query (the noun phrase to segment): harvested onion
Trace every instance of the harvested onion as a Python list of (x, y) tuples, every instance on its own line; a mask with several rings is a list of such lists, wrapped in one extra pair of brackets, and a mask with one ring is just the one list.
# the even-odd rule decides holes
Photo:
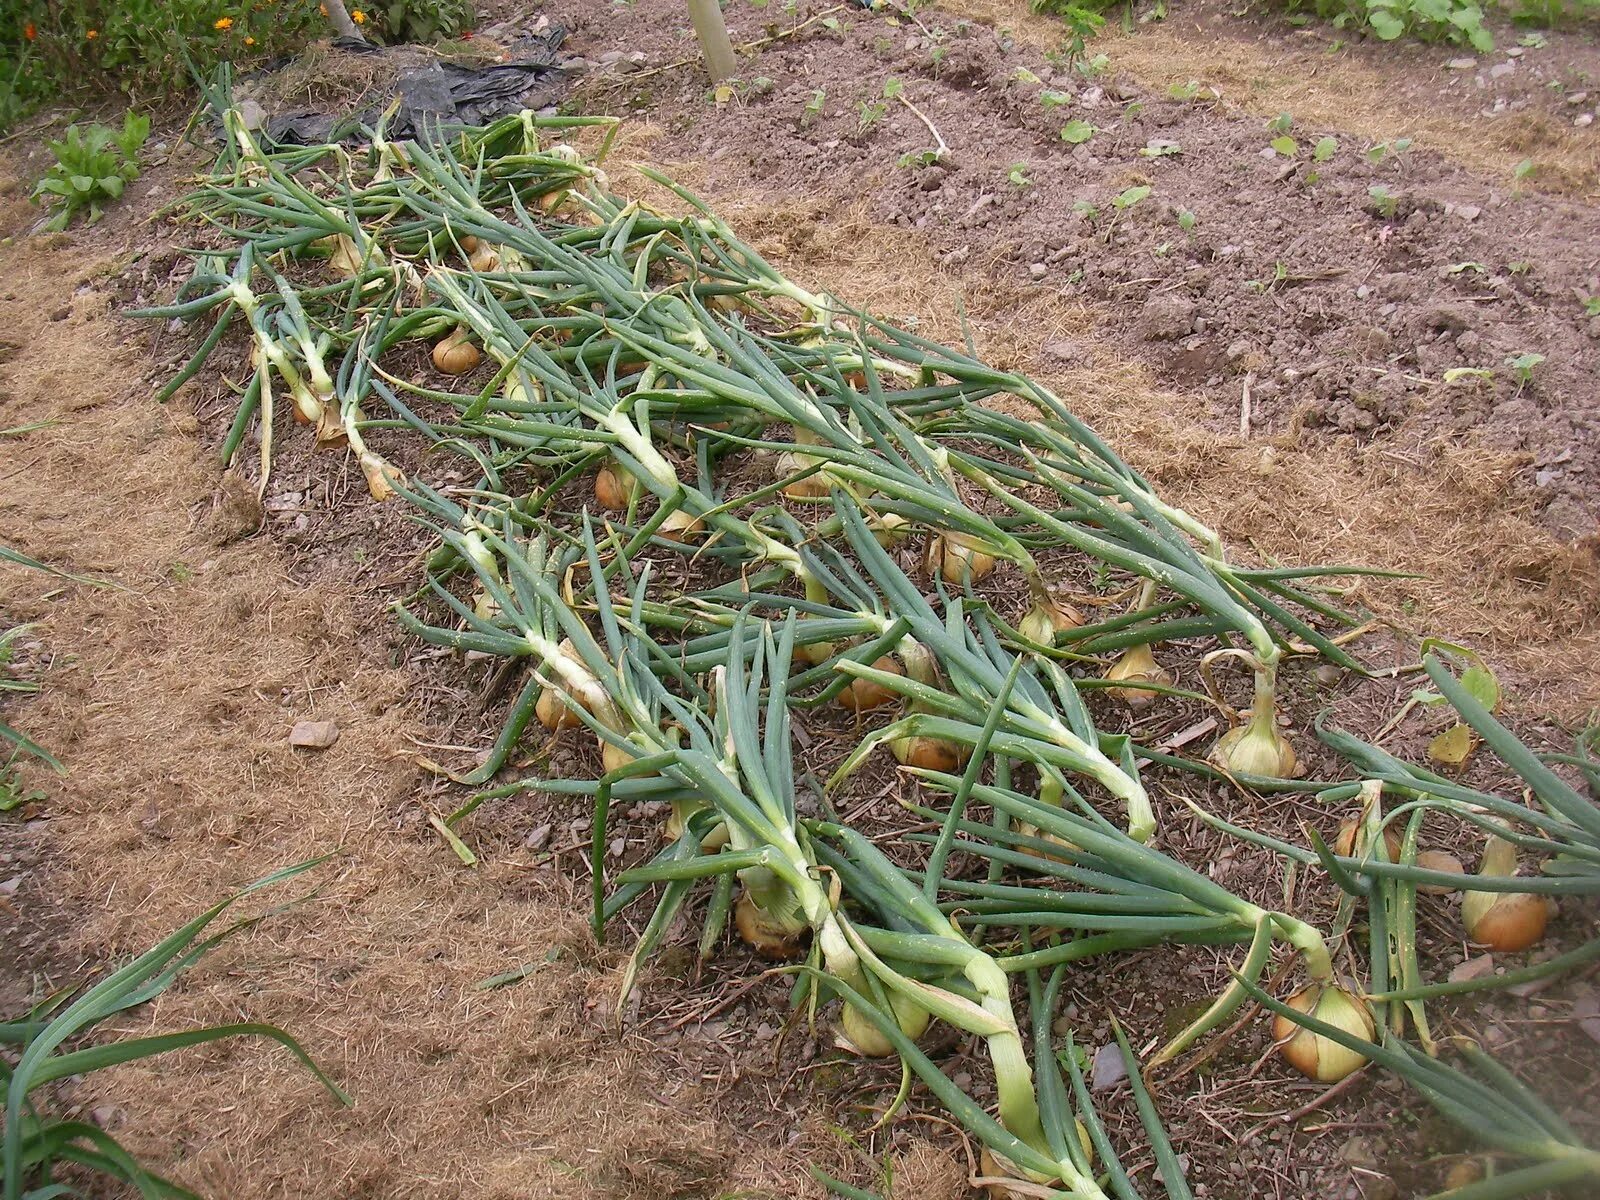
[[(1460, 859), (1448, 852), (1433, 850), (1425, 850), (1416, 854), (1415, 865), (1420, 868), (1464, 877), (1465, 869)], [(1418, 883), (1417, 890), (1422, 893), (1436, 895), (1446, 895), (1459, 890), (1460, 887), (1437, 884), (1424, 884)]]
[[(845, 1003), (841, 1020), (841, 1040), (843, 1047), (865, 1057), (886, 1057), (896, 1052), (896, 1047), (883, 1032), (854, 1005)], [(896, 992), (889, 996), (890, 1009), (902, 1033), (914, 1041), (923, 1035), (931, 1020), (931, 1014), (923, 1007)]]
[(957, 584), (969, 579), (975, 582), (988, 576), (995, 568), (998, 559), (982, 541), (969, 535), (945, 531), (930, 539), (926, 556), (926, 564), (929, 572), (935, 572), (947, 583)]
[(445, 374), (457, 376), (467, 374), (476, 369), (482, 358), (481, 351), (470, 341), (467, 329), (458, 328), (433, 346), (432, 361), (436, 369)]
[(809, 927), (803, 916), (798, 913), (773, 914), (756, 903), (747, 885), (733, 906), (735, 927), (741, 938), (762, 957), (774, 961), (790, 960), (798, 956), (802, 949), (804, 937)]
[(1030, 641), (1047, 646), (1053, 645), (1056, 635), (1080, 627), (1084, 622), (1082, 613), (1070, 605), (1057, 601), (1052, 598), (1035, 604), (1024, 616), (1018, 627), (1019, 632)]
[(593, 491), (596, 502), (602, 509), (613, 511), (625, 511), (640, 489), (639, 481), (629, 472), (615, 464), (608, 464), (600, 469), (595, 478)]
[(1109, 690), (1132, 708), (1140, 709), (1152, 704), (1159, 693), (1136, 685), (1145, 683), (1169, 686), (1174, 682), (1171, 674), (1157, 662), (1149, 645), (1143, 644), (1128, 648), (1105, 673), (1103, 678), (1118, 684)]
[(705, 523), (702, 519), (680, 509), (677, 509), (668, 514), (657, 529), (657, 535), (665, 539), (676, 542), (686, 542), (698, 536), (705, 528)]
[[(1366, 1056), (1298, 1024), (1287, 1016), (1278, 1015), (1273, 1022), (1273, 1036), (1282, 1057), (1303, 1074), (1320, 1082), (1331, 1083), (1344, 1079), (1369, 1061)], [(1356, 1037), (1371, 1041), (1375, 1033), (1375, 1024), (1367, 1007), (1358, 997), (1336, 984), (1313, 984), (1294, 994), (1286, 1002), (1289, 1007)]]
[[(1357, 840), (1361, 822), (1355, 819), (1349, 819), (1341, 823), (1332, 847), (1335, 854), (1341, 857), (1352, 858), (1357, 856)], [(1391, 826), (1385, 826), (1382, 831), (1389, 862), (1398, 862), (1401, 854), (1402, 842), (1401, 835)]]
[(1262, 711), (1254, 714), (1246, 724), (1233, 728), (1218, 739), (1210, 754), (1211, 762), (1231, 774), (1286, 779), (1295, 775), (1296, 756), (1291, 745), (1278, 730), (1272, 709), (1269, 705)]
[(971, 748), (949, 740), (920, 735), (916, 735), (893, 740), (889, 743), (890, 751), (899, 763), (903, 765), (948, 774), (960, 770), (971, 756)]
[[(1467, 889), (1463, 898), (1461, 915), (1464, 928), (1473, 942), (1501, 952), (1516, 952), (1534, 945), (1543, 937), (1549, 917), (1549, 909), (1543, 896), (1527, 893), (1475, 891)], [(1490, 836), (1478, 874), (1483, 877), (1506, 878), (1517, 875), (1516, 847), (1502, 837)]]
[[(857, 677), (837, 695), (836, 702), (839, 706), (860, 713), (891, 704), (899, 699), (899, 693), (876, 681)], [(876, 660), (872, 665), (874, 669), (884, 673), (903, 674), (899, 665), (892, 657), (884, 656)]]

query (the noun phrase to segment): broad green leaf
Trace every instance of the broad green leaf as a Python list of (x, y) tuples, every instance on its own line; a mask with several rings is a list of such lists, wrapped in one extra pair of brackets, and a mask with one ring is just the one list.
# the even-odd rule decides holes
[(1074, 119), (1066, 124), (1060, 131), (1060, 136), (1063, 141), (1074, 145), (1086, 142), (1095, 134), (1096, 130), (1089, 122), (1079, 119)]
[(1454, 767), (1462, 765), (1471, 754), (1478, 740), (1469, 726), (1456, 724), (1433, 738), (1427, 748), (1428, 757), (1437, 764)]

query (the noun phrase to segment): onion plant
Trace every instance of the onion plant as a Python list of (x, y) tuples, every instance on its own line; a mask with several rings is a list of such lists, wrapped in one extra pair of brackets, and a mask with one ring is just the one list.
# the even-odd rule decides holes
[(74, 997), (72, 988), (55, 994), (18, 1019), (0, 1024), (0, 1043), (14, 1049), (15, 1058), (0, 1057), (0, 1087), (4, 1088), (3, 1139), (0, 1143), (0, 1171), (4, 1200), (77, 1194), (56, 1175), (68, 1163), (133, 1187), (145, 1198), (193, 1197), (193, 1193), (144, 1168), (109, 1134), (90, 1122), (54, 1115), (43, 1103), (42, 1091), (50, 1082), (196, 1045), (242, 1036), (266, 1037), (283, 1045), (340, 1103), (351, 1104), (349, 1097), (317, 1066), (297, 1040), (274, 1025), (248, 1022), (137, 1037), (68, 1049), (62, 1047), (89, 1036), (100, 1023), (151, 1001), (225, 938), (256, 923), (255, 917), (203, 938), (209, 925), (240, 899), (306, 872), (321, 859), (276, 871), (207, 909), (156, 945)]

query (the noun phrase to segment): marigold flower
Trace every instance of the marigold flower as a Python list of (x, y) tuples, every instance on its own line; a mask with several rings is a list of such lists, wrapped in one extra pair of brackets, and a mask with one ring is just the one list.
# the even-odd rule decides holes
[(91, 41), (96, 39), (99, 35), (97, 30), (93, 29), (86, 30), (86, 39)]
[(350, 15), (353, 22), (357, 24), (364, 24), (366, 20), (366, 14), (361, 10), (357, 9), (352, 11)]
[(225, 16), (215, 21), (213, 26), (215, 30), (224, 31), (230, 29), (233, 24), (232, 18)]
[(23, 28), (23, 35), (25, 39), (30, 42), (34, 41), (36, 37), (36, 26), (31, 22), (27, 22)]
[(251, 36), (247, 35), (244, 40), (244, 44), (247, 46), (253, 46), (255, 43), (255, 39)]

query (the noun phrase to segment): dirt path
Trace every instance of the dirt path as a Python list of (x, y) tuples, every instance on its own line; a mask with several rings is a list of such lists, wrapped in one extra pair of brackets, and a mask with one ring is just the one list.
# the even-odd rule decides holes
[[(613, 960), (595, 958), (575, 873), (526, 848), (466, 872), (424, 823), (425, 788), (409, 758), (423, 732), (414, 708), (419, 679), (391, 663), (392, 632), (376, 598), (291, 582), (278, 544), (258, 535), (248, 493), (224, 488), (191, 414), (151, 403), (139, 331), (109, 315), (102, 283), (138, 230), (131, 210), (120, 227), (0, 248), (0, 329), (13, 350), (0, 369), (0, 428), (49, 419), (51, 428), (0, 442), (0, 524), (5, 542), (67, 570), (102, 574), (121, 588), (92, 589), (0, 567), (0, 613), (33, 622), (52, 656), (39, 700), (13, 709), (15, 720), (71, 768), (66, 781), (40, 780), (51, 799), (0, 823), (0, 851), (20, 884), (1, 913), (11, 1002), (150, 944), (228, 890), (283, 865), (333, 851), (337, 857), (313, 876), (318, 896), (230, 944), (123, 1028), (136, 1033), (231, 1020), (276, 1021), (294, 1032), (358, 1101), (343, 1112), (275, 1047), (245, 1041), (106, 1072), (81, 1094), (136, 1154), (210, 1196), (265, 1197), (492, 1196), (655, 1197), (777, 1185), (778, 1194), (796, 1194), (799, 1167), (776, 1152), (746, 1147), (710, 1092), (612, 1032)], [(300, 718), (336, 721), (339, 741), (323, 753), (290, 750), (285, 735)], [(525, 982), (485, 992), (479, 982), (530, 963)], [(4, 224), (18, 230), (35, 214), (13, 204)]]

